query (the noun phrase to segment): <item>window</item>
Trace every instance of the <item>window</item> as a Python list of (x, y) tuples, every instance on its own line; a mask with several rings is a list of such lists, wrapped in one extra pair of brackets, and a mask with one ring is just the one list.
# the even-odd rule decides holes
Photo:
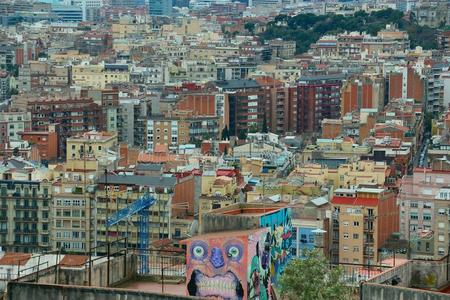
[(438, 250), (438, 255), (445, 255), (445, 248), (443, 247), (439, 247)]
[(445, 240), (445, 239), (444, 235), (440, 234), (438, 236), (438, 241), (440, 242), (444, 242)]
[(418, 214), (416, 213), (411, 213), (410, 215), (410, 219), (413, 220), (418, 220)]
[(349, 249), (349, 247), (347, 246), (343, 246), (343, 251), (348, 251)]
[(359, 252), (359, 247), (358, 246), (354, 246), (353, 248), (353, 252)]
[(349, 226), (349, 222), (348, 221), (344, 221), (343, 224), (343, 226), (347, 226), (345, 227)]
[(445, 223), (444, 222), (440, 222), (439, 221), (438, 226), (440, 229), (444, 229), (445, 227)]
[(359, 234), (355, 233), (353, 235), (353, 239), (359, 239)]
[(348, 233), (344, 233), (343, 236), (346, 240), (347, 239), (349, 238), (349, 234)]
[(416, 202), (411, 202), (410, 205), (411, 208), (418, 208), (418, 203)]
[(426, 221), (430, 221), (431, 219), (431, 214), (425, 213), (423, 215), (423, 220)]
[(359, 225), (359, 221), (354, 221), (353, 224), (354, 227), (358, 227)]

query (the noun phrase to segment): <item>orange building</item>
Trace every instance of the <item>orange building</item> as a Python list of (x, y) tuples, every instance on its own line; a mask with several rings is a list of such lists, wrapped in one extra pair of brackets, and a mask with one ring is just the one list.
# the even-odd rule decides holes
[(342, 130), (342, 120), (338, 119), (324, 119), (322, 122), (322, 138), (329, 139), (334, 139), (338, 137), (341, 134)]
[(405, 67), (400, 71), (389, 74), (389, 100), (393, 99), (404, 98), (409, 98), (414, 99), (419, 102), (423, 102), (425, 95), (425, 81), (413, 68), (409, 67)]
[(336, 189), (332, 201), (332, 208), (334, 212), (332, 229), (333, 235), (332, 260), (335, 262), (368, 264), (372, 265), (377, 263), (380, 259), (378, 251), (392, 234), (399, 231), (399, 208), (396, 202), (396, 195), (392, 192), (383, 188), (358, 188), (356, 189)]
[(380, 77), (359, 76), (359, 77), (351, 79), (345, 83), (342, 89), (341, 116), (354, 111), (359, 111), (363, 108), (375, 108), (382, 112), (384, 105), (384, 79)]
[(58, 149), (58, 138), (57, 134), (53, 128), (48, 131), (32, 131), (22, 132), (18, 134), (21, 135), (22, 140), (27, 141), (31, 144), (36, 146), (39, 152), (40, 160), (52, 161), (57, 159)]

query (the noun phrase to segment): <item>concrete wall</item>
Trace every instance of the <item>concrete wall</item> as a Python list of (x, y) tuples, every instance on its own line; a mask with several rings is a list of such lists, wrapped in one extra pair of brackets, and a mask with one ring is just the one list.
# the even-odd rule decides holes
[(239, 230), (245, 230), (256, 229), (260, 227), (259, 222), (259, 216), (241, 216), (231, 215), (209, 214), (203, 214), (201, 227), (199, 233), (202, 234), (213, 232), (219, 232)]
[[(126, 274), (125, 271), (125, 256), (111, 257), (110, 260), (110, 270), (109, 274), (110, 278), (110, 285), (114, 285), (135, 276), (137, 271), (137, 256), (133, 254), (127, 256), (126, 267)], [(88, 268), (60, 268), (58, 271), (58, 284), (83, 285), (88, 285)], [(91, 285), (94, 286), (107, 287), (107, 270), (108, 268), (106, 258), (102, 258), (101, 262), (94, 263), (91, 273)], [(46, 269), (39, 271), (39, 283), (46, 284), (53, 284), (57, 282), (55, 280), (56, 276), (56, 267), (51, 267)], [(36, 281), (37, 274), (33, 273), (20, 279), (22, 282), (29, 281)]]
[[(7, 300), (28, 299), (41, 299), (64, 300), (126, 300), (172, 300), (193, 299), (195, 297), (178, 296), (166, 295), (154, 293), (148, 293), (131, 290), (121, 289), (99, 288), (76, 286), (69, 286), (49, 284), (42, 284), (18, 282), (10, 282), (8, 285), (6, 298)], [(195, 299), (201, 299), (197, 297)]]
[(450, 295), (446, 294), (427, 291), (423, 290), (413, 289), (402, 287), (385, 285), (370, 283), (365, 283), (360, 291), (362, 300), (390, 300), (397, 299), (420, 300), (450, 300)]
[(399, 286), (405, 287), (409, 287), (410, 285), (413, 266), (413, 261), (408, 261), (394, 268), (392, 268), (376, 276), (367, 281), (367, 283), (371, 283), (382, 284), (393, 279), (394, 277), (398, 277), (402, 280), (401, 281), (398, 285)]
[(414, 260), (413, 263), (410, 286), (418, 288), (435, 289), (439, 289), (447, 285), (447, 277), (448, 279), (447, 273), (449, 269), (446, 260), (438, 261), (428, 261)]

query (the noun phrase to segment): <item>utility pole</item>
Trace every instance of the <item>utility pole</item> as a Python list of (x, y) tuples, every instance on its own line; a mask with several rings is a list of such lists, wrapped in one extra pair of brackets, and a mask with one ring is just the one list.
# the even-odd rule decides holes
[(105, 227), (106, 237), (105, 237), (107, 245), (109, 242), (109, 227), (106, 225), (109, 214), (109, 206), (108, 201), (109, 203), (108, 188), (108, 172), (106, 168), (104, 169), (105, 181), (105, 189), (106, 207), (106, 212)]

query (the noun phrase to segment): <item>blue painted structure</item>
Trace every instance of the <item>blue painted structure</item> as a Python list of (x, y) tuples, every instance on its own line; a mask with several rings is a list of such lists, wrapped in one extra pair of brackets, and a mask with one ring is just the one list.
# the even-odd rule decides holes
[(126, 207), (122, 209), (117, 211), (109, 217), (106, 221), (106, 227), (110, 227), (117, 224), (121, 221), (131, 217), (136, 214), (139, 214), (139, 230), (138, 239), (141, 259), (140, 260), (142, 273), (147, 274), (149, 268), (148, 261), (148, 257), (145, 252), (149, 245), (149, 208), (156, 203), (156, 199), (152, 196), (147, 193), (140, 198), (135, 201)]

